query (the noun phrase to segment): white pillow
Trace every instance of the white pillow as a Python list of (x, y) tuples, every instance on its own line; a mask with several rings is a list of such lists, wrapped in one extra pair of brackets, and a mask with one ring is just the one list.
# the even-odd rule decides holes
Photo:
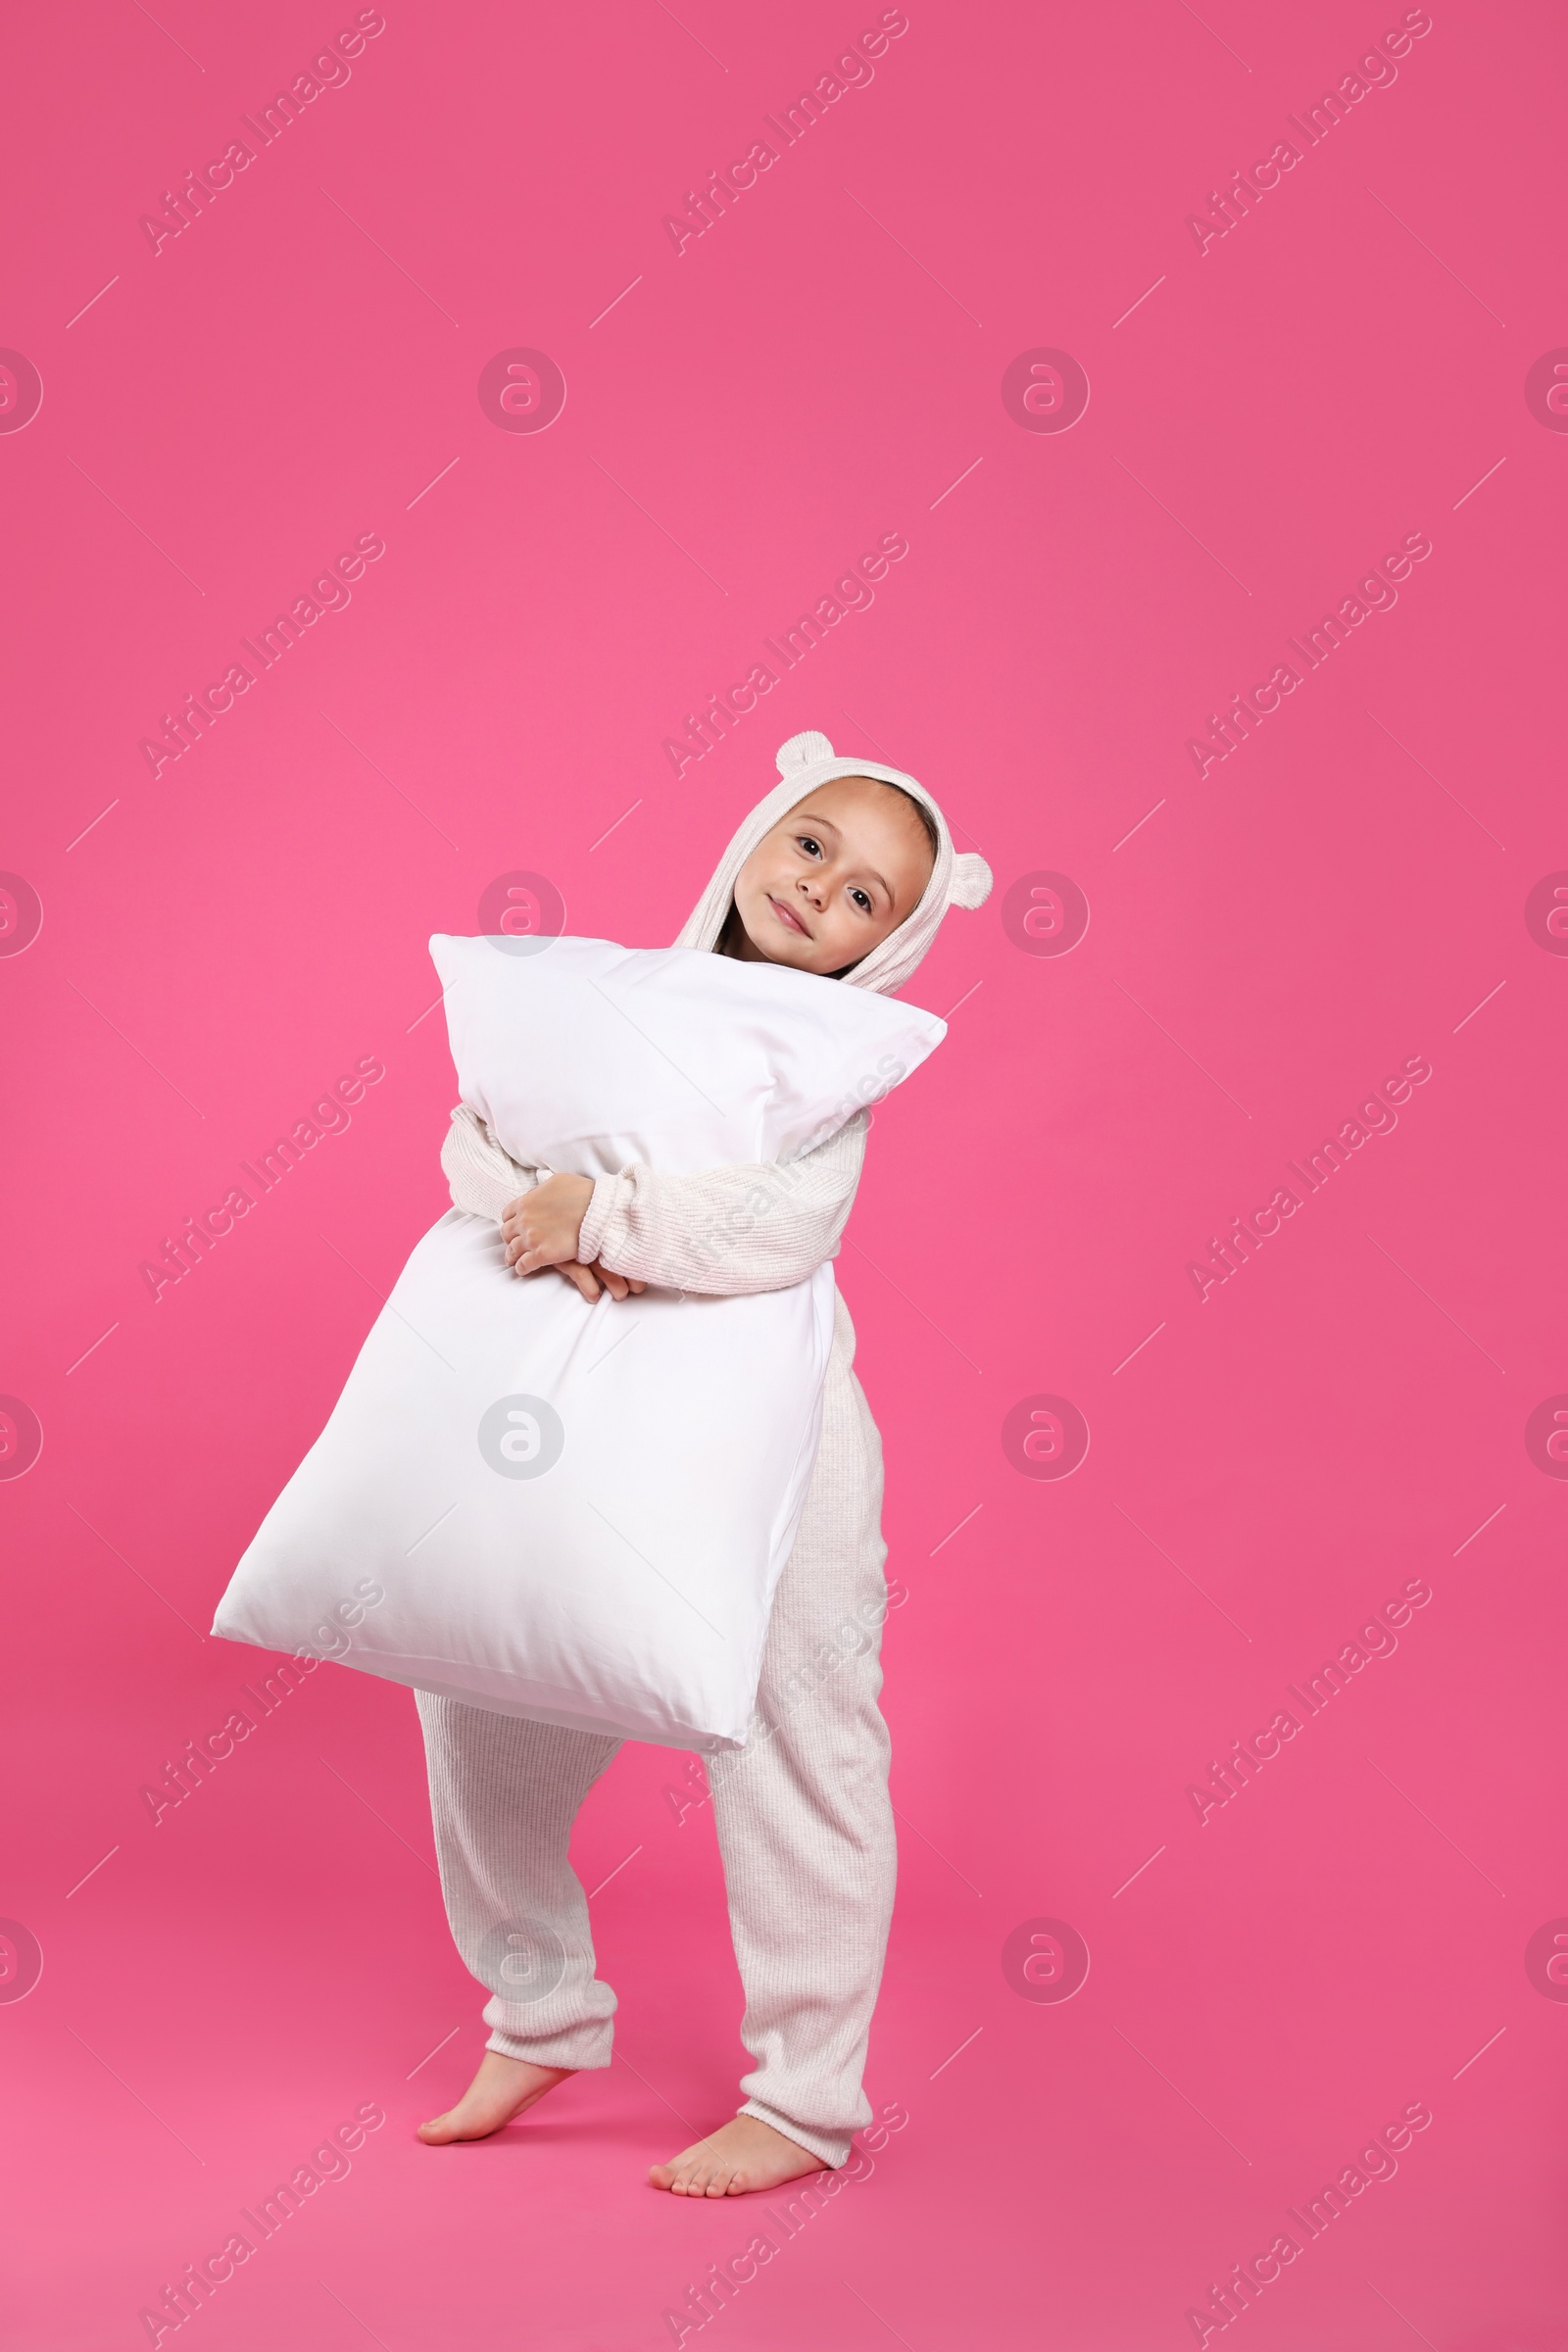
[[(793, 1542), (814, 1457), (835, 1294), (830, 1262), (792, 1288), (733, 1298), (661, 1291), (591, 1306), (554, 1271), (519, 1280), (507, 1268), (495, 1225), (452, 1209), (419, 1242), (368, 1338), (324, 1431), (271, 1509), (218, 1606), (214, 1634), (276, 1649), (303, 1650), (504, 1713), (704, 1750), (742, 1745), (751, 1720), (772, 1594)], [(796, 1156), (917, 1066), (946, 1033), (939, 1018), (867, 990), (692, 950), (628, 951), (607, 942), (562, 939), (520, 956), (519, 942), (433, 938), (462, 1095), (521, 1164), (598, 1176), (636, 1161), (669, 1172)], [(385, 1594), (344, 1637), (339, 1603), (369, 1576)]]
[(520, 1164), (598, 1176), (637, 1163), (687, 1173), (734, 1161), (791, 1161), (918, 1066), (946, 1033), (944, 1021), (894, 999), (770, 963), (743, 962), (692, 949), (627, 950), (606, 941), (436, 937), (429, 944), (440, 978), (460, 1093)]

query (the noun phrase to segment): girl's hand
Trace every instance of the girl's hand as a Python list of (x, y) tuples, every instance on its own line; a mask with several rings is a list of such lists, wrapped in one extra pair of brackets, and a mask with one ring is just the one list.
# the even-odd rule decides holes
[(574, 1282), (586, 1300), (597, 1300), (601, 1284), (616, 1298), (623, 1298), (631, 1291), (641, 1292), (646, 1286), (611, 1272), (597, 1260), (592, 1268), (578, 1263), (575, 1258), (582, 1222), (592, 1198), (593, 1180), (572, 1174), (554, 1174), (508, 1204), (501, 1225), (506, 1260), (519, 1277), (553, 1265)]
[(590, 1304), (599, 1298), (601, 1285), (609, 1290), (613, 1298), (622, 1299), (629, 1294), (641, 1295), (648, 1287), (644, 1281), (630, 1279), (614, 1273), (596, 1260), (591, 1266), (573, 1262), (560, 1264), (554, 1270), (569, 1279)]
[(574, 1262), (582, 1222), (592, 1198), (593, 1184), (587, 1177), (555, 1173), (508, 1203), (501, 1226), (507, 1260), (520, 1276), (547, 1266)]

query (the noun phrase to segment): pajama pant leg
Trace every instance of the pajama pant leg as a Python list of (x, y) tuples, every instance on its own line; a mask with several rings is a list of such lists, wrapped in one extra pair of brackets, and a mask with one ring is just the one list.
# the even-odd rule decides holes
[(615, 1754), (619, 1740), (512, 1717), (421, 1690), (416, 1693), (425, 1744), (440, 1879), (454, 1940), (467, 1968), (492, 1993), (481, 2014), (492, 2031), (486, 2047), (533, 2063), (584, 2070), (609, 2065), (615, 1995), (596, 1978), (585, 1893), (567, 1858), (572, 1822), (588, 1790)]
[(889, 1735), (880, 1712), (880, 1624), (886, 1605), (880, 1515), (882, 1472), (880, 1440), (862, 1393), (846, 1365), (830, 1368), (821, 1442), (798, 1536), (775, 1595), (753, 1732), (745, 1749), (708, 1759), (736, 1954), (747, 1998), (741, 2036), (757, 2064), (743, 2080), (744, 2107), (836, 2167), (848, 2161), (852, 2133), (872, 2119), (861, 2082), (893, 1904), (897, 1849), (888, 1785)]
[[(795, 1544), (775, 1594), (752, 1734), (745, 1748), (709, 1759), (709, 1776), (746, 2006), (741, 2036), (757, 2064), (742, 2082), (746, 2107), (835, 2167), (848, 2160), (851, 2134), (871, 2119), (860, 2082), (892, 1909), (896, 1856), (888, 1785), (889, 1735), (878, 1708), (880, 1625), (885, 1606), (881, 1442), (862, 1394), (836, 1347), (827, 1377), (821, 1439)], [(614, 1739), (541, 1725), (419, 1692), (438, 1855), (451, 1931), (466, 1966), (493, 1993), (483, 2012), (493, 2049), (538, 2063), (585, 2069), (609, 2064), (614, 1994), (596, 1979), (585, 1896), (566, 1855), (579, 1804), (619, 1745)]]

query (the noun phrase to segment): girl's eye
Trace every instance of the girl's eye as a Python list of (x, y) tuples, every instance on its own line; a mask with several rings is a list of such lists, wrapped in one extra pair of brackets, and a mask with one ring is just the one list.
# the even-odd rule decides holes
[(853, 899), (863, 910), (868, 912), (872, 911), (872, 906), (868, 894), (859, 889), (854, 889), (851, 894)]
[(798, 837), (799, 845), (812, 855), (820, 855), (820, 845), (814, 837), (807, 836)]

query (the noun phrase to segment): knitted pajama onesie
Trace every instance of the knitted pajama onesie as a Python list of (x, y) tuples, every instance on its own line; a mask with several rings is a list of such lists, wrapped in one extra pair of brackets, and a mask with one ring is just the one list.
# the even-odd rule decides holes
[[(746, 1747), (707, 1760), (745, 2006), (741, 2036), (757, 2064), (743, 2080), (744, 2112), (759, 2116), (834, 2167), (848, 2160), (851, 2134), (872, 2117), (860, 2083), (892, 1908), (896, 1857), (885, 1725), (879, 1710), (879, 1630), (885, 1607), (881, 1441), (853, 1368), (854, 1329), (839, 1296), (824, 1389), (820, 1442), (797, 1536), (773, 1602), (753, 1727)], [(586, 1897), (566, 1855), (575, 1813), (620, 1742), (417, 1692), (442, 1886), (454, 1938), (469, 1970), (490, 1986), (488, 2048), (543, 2064), (584, 2069), (609, 2065), (615, 1994), (596, 1978)], [(858, 1185), (868, 1120), (863, 1111), (786, 1172), (758, 1164), (678, 1176), (636, 1166), (596, 1183), (577, 1255), (662, 1287), (727, 1296), (789, 1286), (834, 1255)], [(456, 1207), (498, 1224), (506, 1204), (540, 1178), (513, 1162), (471, 1110), (456, 1110), (442, 1156)], [(513, 1947), (498, 1955), (498, 1929)]]

